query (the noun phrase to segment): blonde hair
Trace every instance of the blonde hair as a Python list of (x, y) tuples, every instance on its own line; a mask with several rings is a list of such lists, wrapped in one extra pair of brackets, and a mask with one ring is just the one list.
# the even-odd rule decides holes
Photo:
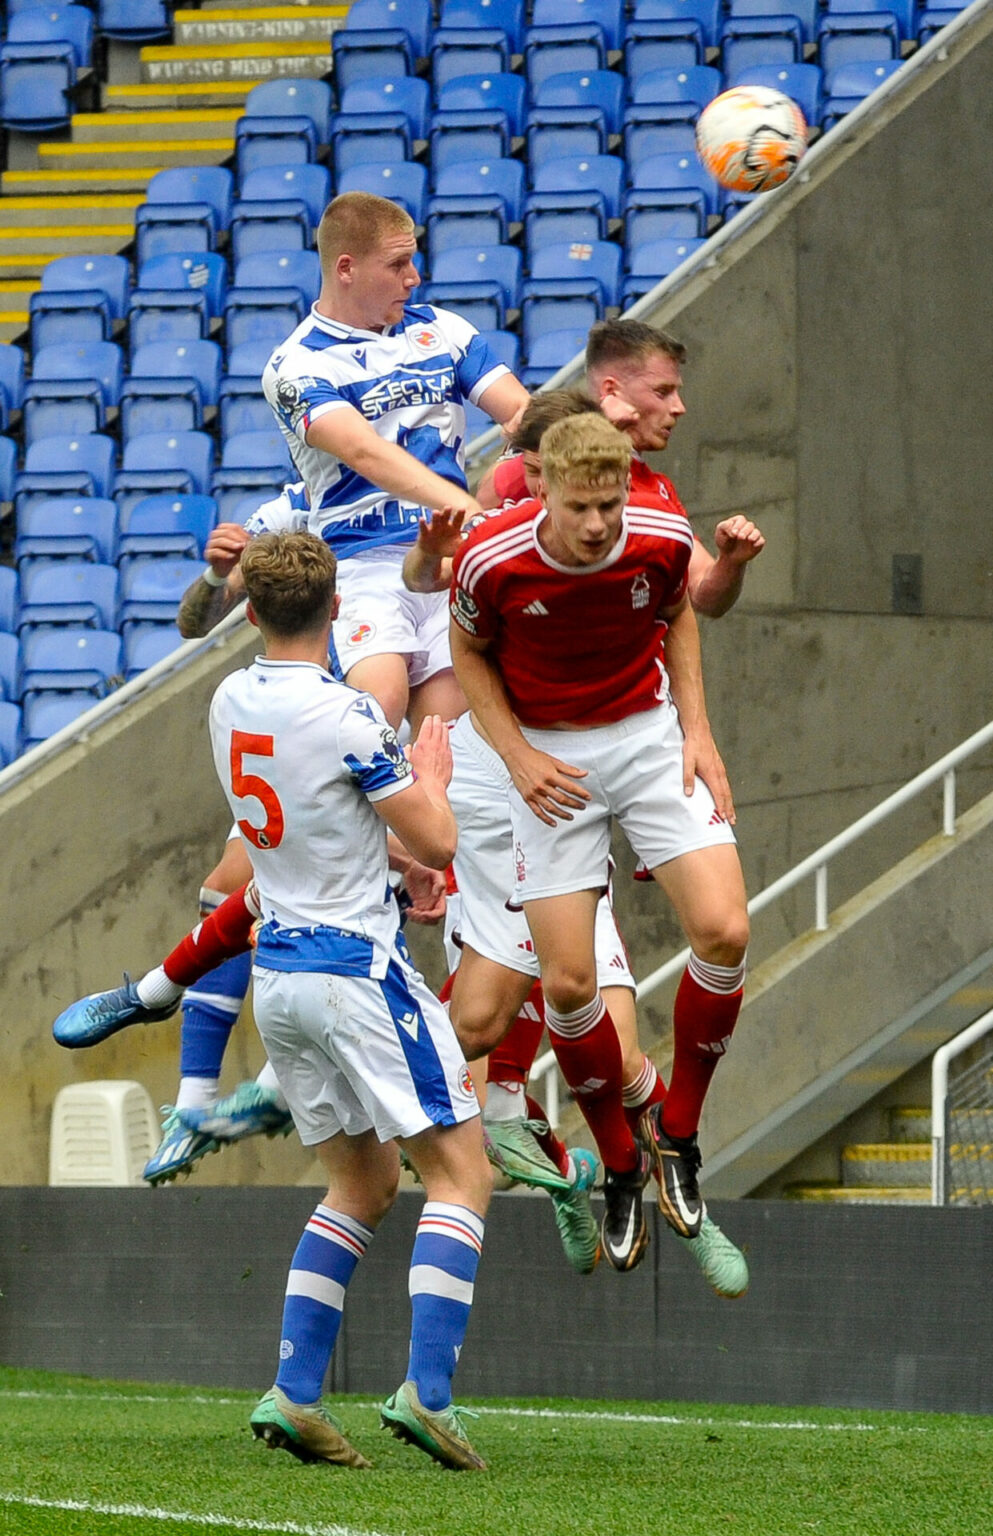
[(293, 637), (318, 629), (326, 622), (335, 593), (336, 557), (323, 540), (307, 532), (264, 533), (251, 540), (242, 553), (240, 567), (248, 598), (261, 627), (277, 636)]
[(548, 427), (541, 438), (540, 449), (542, 479), (547, 483), (560, 488), (566, 485), (590, 489), (626, 482), (629, 474), (633, 448), (628, 437), (601, 416), (588, 413), (563, 419)]
[(358, 191), (342, 194), (332, 200), (325, 209), (317, 229), (316, 240), (323, 276), (329, 276), (340, 256), (346, 253), (355, 257), (362, 257), (372, 252), (387, 234), (414, 234), (415, 223), (401, 206), (375, 194)]

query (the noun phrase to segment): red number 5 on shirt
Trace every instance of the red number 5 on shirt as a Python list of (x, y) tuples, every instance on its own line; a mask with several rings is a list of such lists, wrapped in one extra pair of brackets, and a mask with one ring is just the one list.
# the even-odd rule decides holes
[(245, 819), (237, 821), (238, 829), (252, 845), (261, 849), (274, 849), (281, 842), (284, 831), (284, 813), (276, 792), (267, 780), (258, 775), (243, 772), (243, 760), (244, 756), (273, 757), (274, 739), (272, 735), (255, 734), (232, 730), (230, 760), (232, 791), (237, 798), (253, 797), (261, 803), (268, 817), (261, 829)]

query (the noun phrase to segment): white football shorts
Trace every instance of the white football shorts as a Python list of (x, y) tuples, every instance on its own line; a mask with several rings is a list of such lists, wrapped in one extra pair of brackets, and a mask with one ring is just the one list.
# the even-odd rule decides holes
[(471, 1077), (446, 1010), (399, 951), (382, 980), (311, 972), (285, 972), (253, 967), (255, 1020), (303, 1145), (316, 1145), (341, 1132), (354, 1136), (372, 1129), (380, 1141), (416, 1135), (431, 1126), (450, 1126), (470, 1119), (480, 1112)]
[(402, 577), (403, 550), (387, 546), (340, 562), (337, 583), (342, 605), (332, 633), (333, 663), (336, 659), (343, 678), (358, 661), (381, 654), (405, 655), (411, 688), (452, 666), (449, 644), (449, 599), (447, 591), (427, 594), (412, 593), (404, 585)]
[[(509, 793), (513, 785), (501, 759), (475, 729), (468, 712), (460, 718), (450, 733), (454, 767), (448, 794), (458, 825), (458, 845), (453, 865), (459, 894), (450, 904), (452, 921), (446, 923), (446, 945), (452, 959), (451, 939), (467, 944), (482, 956), (515, 971), (537, 978), (540, 970), (522, 907), (514, 897), (514, 842)], [(599, 986), (636, 987), (608, 896), (603, 897), (596, 910), (595, 947)]]
[(617, 820), (636, 856), (650, 869), (697, 849), (735, 842), (733, 830), (717, 810), (709, 788), (698, 777), (692, 795), (684, 794), (682, 757), (683, 735), (675, 707), (668, 702), (656, 709), (639, 713), (619, 722), (582, 731), (523, 730), (531, 745), (588, 772), (581, 784), (592, 797), (570, 822), (558, 819), (551, 828), (537, 818), (511, 784), (509, 795), (514, 833), (515, 899), (522, 902), (592, 888), (607, 881), (612, 817)]

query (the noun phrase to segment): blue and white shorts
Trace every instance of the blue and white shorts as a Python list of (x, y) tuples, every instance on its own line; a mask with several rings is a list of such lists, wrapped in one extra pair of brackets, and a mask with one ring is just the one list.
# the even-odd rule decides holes
[(333, 627), (333, 650), (343, 678), (358, 661), (381, 654), (404, 655), (411, 688), (450, 667), (448, 592), (444, 591), (426, 594), (411, 592), (402, 581), (402, 563), (405, 551), (391, 545), (339, 563), (337, 584), (341, 599), (340, 614)]

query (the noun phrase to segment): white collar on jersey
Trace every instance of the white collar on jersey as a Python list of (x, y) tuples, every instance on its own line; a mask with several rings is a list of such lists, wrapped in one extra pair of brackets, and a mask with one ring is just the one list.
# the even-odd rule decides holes
[(343, 322), (337, 321), (319, 312), (316, 301), (311, 305), (310, 318), (315, 325), (329, 334), (342, 339), (354, 338), (378, 341), (391, 337), (404, 329), (405, 318), (396, 326), (387, 327), (380, 331), (367, 330), (349, 325)]
[(622, 515), (622, 528), (620, 536), (605, 558), (596, 564), (579, 566), (561, 564), (553, 559), (542, 546), (538, 538), (538, 529), (547, 516), (547, 510), (543, 507), (532, 522), (532, 537), (535, 549), (543, 562), (554, 570), (567, 575), (576, 576), (595, 574), (608, 568), (618, 561), (626, 548), (628, 533), (626, 510)]

